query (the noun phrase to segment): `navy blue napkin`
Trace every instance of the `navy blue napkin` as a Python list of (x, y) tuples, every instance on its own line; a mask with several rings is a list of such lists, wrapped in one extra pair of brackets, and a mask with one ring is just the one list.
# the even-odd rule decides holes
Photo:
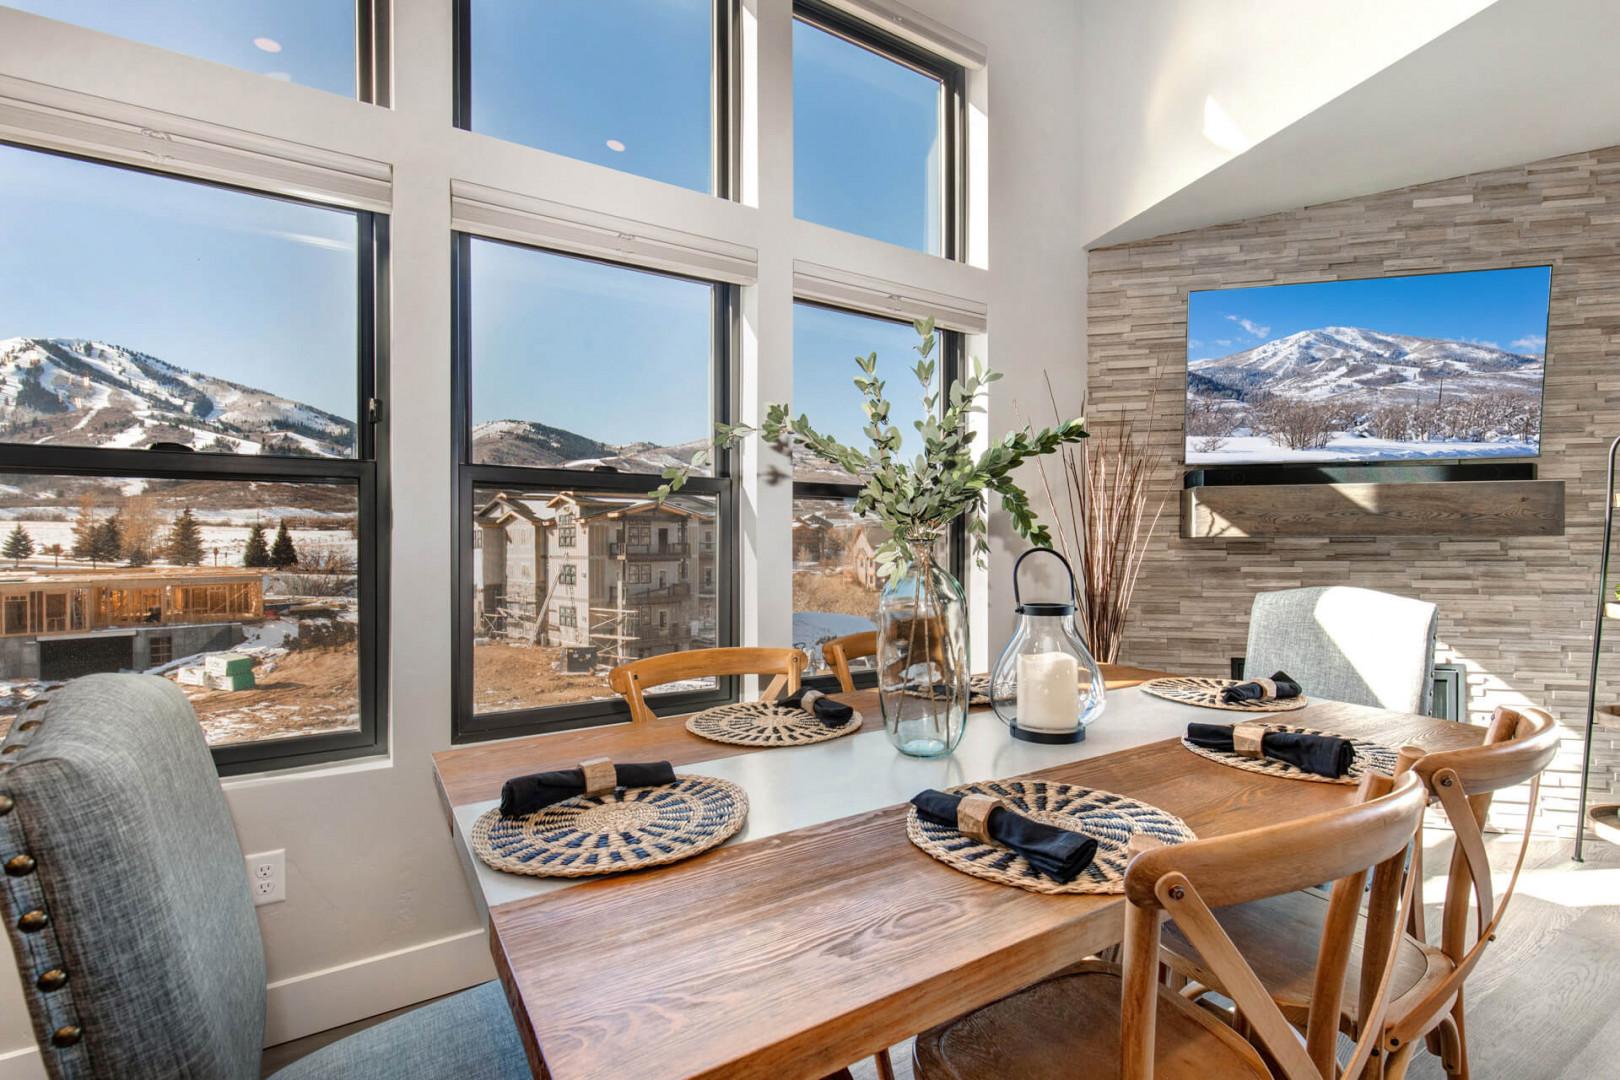
[[(582, 769), (574, 768), (519, 776), (505, 781), (501, 793), (500, 812), (503, 817), (524, 816), (583, 793), (585, 789)], [(674, 783), (677, 777), (668, 761), (660, 762), (615, 764), (617, 787), (661, 786)]]
[[(985, 828), (992, 840), (1015, 851), (1046, 877), (1065, 884), (1072, 881), (1090, 865), (1095, 857), (1098, 841), (1082, 833), (1036, 821), (1002, 807), (998, 807), (990, 813)], [(953, 828), (957, 826), (957, 809), (962, 797), (930, 789), (917, 794), (911, 801), (920, 816), (935, 823)]]
[[(1338, 736), (1272, 731), (1263, 735), (1261, 748), (1264, 757), (1290, 764), (1312, 774), (1333, 778), (1341, 778), (1349, 772), (1354, 760), (1354, 749), (1350, 740)], [(1233, 752), (1232, 726), (1189, 722), (1186, 738), (1188, 742), (1205, 749), (1228, 752)]]

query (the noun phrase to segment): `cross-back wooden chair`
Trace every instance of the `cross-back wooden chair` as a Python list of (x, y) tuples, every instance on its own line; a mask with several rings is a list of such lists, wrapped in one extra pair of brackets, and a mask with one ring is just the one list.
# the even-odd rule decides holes
[(860, 658), (876, 656), (877, 650), (876, 631), (864, 631), (831, 639), (822, 644), (822, 654), (825, 661), (836, 676), (842, 692), (850, 692), (855, 689), (849, 663)]
[[(1411, 888), (1403, 871), (1427, 798), (1422, 782), (1414, 775), (1367, 774), (1355, 803), (1314, 816), (1239, 833), (1139, 851), (1128, 868), (1122, 965), (1091, 960), (918, 1036), (913, 1071), (920, 1080), (970, 1080), (1092, 1077), (1128, 1080), (1202, 1080), (1240, 1076), (1289, 1080), (1361, 1080), (1377, 1048), (1373, 1036), (1359, 1041), (1342, 1072), (1333, 1058), (1338, 1031), (1338, 1000), (1359, 922), (1367, 955), (1392, 955), (1398, 925), (1357, 920), (1357, 906), (1370, 873), (1376, 890), (1394, 888), (1410, 904)], [(1331, 903), (1324, 915), (1316, 977), (1321, 989), (1322, 1016), (1312, 1015), (1304, 1041), (1267, 995), (1246, 955), (1226, 936), (1211, 909), (1294, 891), (1322, 881), (1334, 881)], [(1161, 920), (1166, 914), (1180, 924), (1223, 978), (1272, 1064), (1230, 1026), (1158, 981)], [(1381, 1016), (1389, 987), (1386, 979), (1363, 1001), (1371, 1016)]]
[(645, 691), (672, 682), (688, 679), (752, 674), (774, 676), (761, 694), (761, 700), (772, 700), (784, 693), (790, 694), (798, 690), (803, 673), (808, 665), (807, 655), (797, 648), (728, 647), (682, 651), (657, 655), (617, 666), (609, 674), (609, 686), (627, 701), (633, 722), (652, 720), (655, 715), (644, 698)]
[[(1380, 1065), (1374, 1074), (1390, 1080), (1404, 1076), (1420, 1039), (1439, 1057), (1448, 1076), (1469, 1076), (1463, 1002), (1464, 984), (1497, 932), (1527, 852), (1540, 774), (1556, 755), (1560, 739), (1556, 722), (1544, 710), (1497, 708), (1482, 746), (1425, 754), (1411, 767), (1443, 809), (1456, 838), (1441, 915), (1441, 940), (1436, 945), (1425, 940), (1421, 903), (1412, 906), (1395, 954), (1391, 1000), (1379, 1033)], [(1314, 939), (1311, 929), (1328, 901), (1319, 891), (1309, 890), (1222, 911), (1226, 931), (1241, 949), (1270, 945), (1259, 974), (1270, 996), (1295, 1023), (1317, 1012), (1311, 1008), (1316, 988), (1309, 969)], [(1493, 792), (1529, 782), (1530, 800), (1512, 878), (1501, 898), (1495, 897), (1482, 830)], [(1221, 979), (1198, 956), (1177, 925), (1166, 928), (1164, 958), (1174, 973), (1191, 981), (1184, 993), (1193, 998), (1207, 989), (1223, 990)], [(1355, 957), (1345, 977), (1348, 983), (1363, 987), (1383, 976), (1383, 969)], [(1365, 919), (1393, 920), (1394, 894), (1369, 895)], [(1352, 1036), (1366, 1032), (1356, 1001), (1346, 999), (1339, 1023)], [(1422, 879), (1421, 843), (1412, 862), (1413, 878)], [(1474, 935), (1469, 936), (1470, 908), (1478, 908)]]

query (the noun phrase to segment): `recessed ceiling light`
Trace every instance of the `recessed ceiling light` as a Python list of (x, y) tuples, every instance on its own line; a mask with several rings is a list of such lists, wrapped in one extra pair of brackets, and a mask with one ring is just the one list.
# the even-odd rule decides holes
[(608, 139), (605, 144), (609, 149), (617, 153), (621, 153), (625, 151), (626, 147), (622, 141), (615, 139)]
[(282, 45), (274, 39), (267, 37), (257, 37), (253, 39), (253, 44), (262, 51), (274, 54), (282, 51)]

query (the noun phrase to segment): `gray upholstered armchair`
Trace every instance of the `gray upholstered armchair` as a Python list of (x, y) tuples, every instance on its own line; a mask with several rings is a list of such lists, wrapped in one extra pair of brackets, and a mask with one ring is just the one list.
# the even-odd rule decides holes
[(1367, 589), (1350, 587), (1310, 587), (1256, 594), (1252, 607), (1244, 670), (1248, 676), (1267, 675), (1282, 669), (1297, 679), (1306, 695), (1412, 713), (1426, 713), (1431, 705), (1433, 660), (1437, 631), (1437, 606), (1431, 603)]
[[(210, 755), (190, 706), (178, 688), (160, 677), (96, 674), (50, 692), (21, 712), (0, 749), (0, 901), (47, 1069), (53, 1078), (258, 1080), (264, 1024), (266, 964), (240, 849)], [(340, 1040), (276, 1073), (278, 1080), (444, 1077), (459, 1080), (516, 1080), (532, 1074), (499, 985), (489, 982)]]

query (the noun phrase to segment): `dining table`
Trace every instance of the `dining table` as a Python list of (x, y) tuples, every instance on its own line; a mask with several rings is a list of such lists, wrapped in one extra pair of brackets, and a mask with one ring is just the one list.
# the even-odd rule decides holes
[[(952, 754), (929, 759), (902, 756), (887, 739), (875, 689), (831, 695), (858, 710), (861, 727), (848, 736), (802, 746), (762, 748), (716, 743), (689, 733), (682, 715), (461, 746), (434, 755), (435, 777), (458, 855), (486, 923), (492, 956), (535, 1075), (556, 1080), (820, 1078), (945, 1020), (1017, 990), (1122, 940), (1124, 896), (1043, 894), (968, 876), (930, 857), (906, 836), (907, 801), (921, 790), (1018, 777), (1078, 785), (1139, 799), (1180, 817), (1200, 838), (1274, 824), (1344, 805), (1355, 797), (1354, 785), (1302, 781), (1230, 767), (1188, 751), (1180, 742), (1189, 721), (1227, 721), (1235, 715), (1163, 699), (1139, 687), (1162, 672), (1104, 664), (1107, 706), (1079, 743), (1049, 744), (1015, 740), (989, 708), (971, 710), (962, 741)], [(497, 805), (505, 779), (600, 757), (618, 762), (669, 761), (679, 772), (727, 779), (745, 790), (749, 805), (744, 828), (717, 849), (665, 867), (580, 879), (533, 877), (494, 870), (477, 859), (469, 840), (477, 817)], [(1482, 743), (1485, 730), (1477, 725), (1313, 698), (1303, 709), (1262, 718), (1395, 746), (1450, 749)]]

